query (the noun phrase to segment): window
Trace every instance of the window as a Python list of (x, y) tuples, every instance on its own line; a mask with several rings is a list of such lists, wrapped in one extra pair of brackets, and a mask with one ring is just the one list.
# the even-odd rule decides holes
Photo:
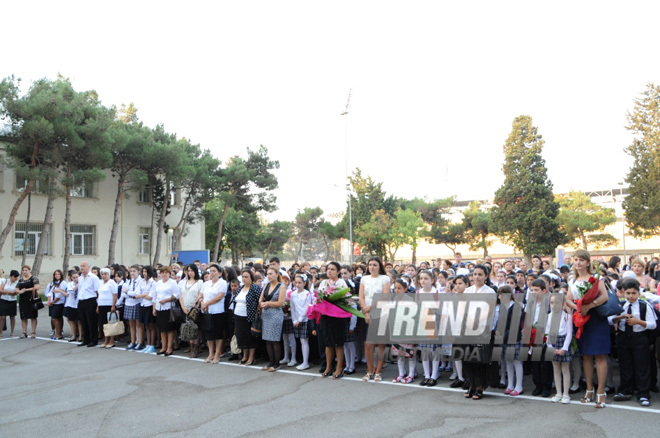
[[(28, 179), (20, 177), (17, 173), (16, 178), (16, 183), (15, 187), (17, 191), (24, 191), (26, 188), (28, 184)], [(33, 193), (40, 193), (39, 186), (39, 181), (37, 180), (34, 184), (32, 190)]]
[(95, 225), (70, 225), (71, 234), (71, 255), (96, 255), (95, 236)]
[(150, 240), (151, 228), (147, 227), (139, 227), (139, 254), (150, 254)]
[(152, 197), (151, 188), (149, 187), (145, 187), (139, 194), (139, 202), (144, 203), (151, 203), (152, 201)]
[(94, 183), (88, 181), (84, 181), (80, 183), (75, 183), (71, 188), (71, 196), (76, 197), (94, 198)]
[[(26, 223), (15, 223), (14, 250), (14, 256), (23, 256), (25, 251), (25, 255), (32, 256), (36, 255), (36, 251), (41, 237), (42, 227), (42, 223), (34, 224), (30, 223), (26, 238)], [(46, 256), (50, 254), (50, 237), (46, 242), (45, 252)], [(49, 232), (49, 236), (53, 233)]]
[(172, 206), (176, 206), (180, 205), (181, 193), (181, 189), (173, 186), (170, 189), (170, 205)]

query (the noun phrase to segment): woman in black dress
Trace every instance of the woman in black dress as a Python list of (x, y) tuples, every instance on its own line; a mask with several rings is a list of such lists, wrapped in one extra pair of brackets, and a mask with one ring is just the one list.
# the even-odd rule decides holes
[(22, 328), (22, 333), (21, 338), (27, 338), (27, 320), (31, 320), (31, 338), (35, 339), (37, 325), (38, 311), (30, 300), (34, 297), (38, 297), (39, 285), (39, 279), (36, 277), (31, 275), (31, 268), (26, 265), (22, 267), (22, 276), (17, 285), (16, 290), (19, 294), (19, 310)]

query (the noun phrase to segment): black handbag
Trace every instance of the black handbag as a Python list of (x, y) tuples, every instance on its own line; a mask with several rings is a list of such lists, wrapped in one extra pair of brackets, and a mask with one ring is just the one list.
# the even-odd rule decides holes
[(199, 324), (201, 315), (201, 309), (199, 305), (197, 304), (190, 309), (187, 315), (187, 318), (195, 323), (195, 324)]
[(30, 299), (30, 302), (34, 309), (38, 311), (39, 310), (44, 308), (45, 307), (40, 297), (39, 296), (35, 297), (33, 295)]
[(251, 332), (254, 336), (261, 337), (262, 331), (262, 319), (260, 313), (257, 313), (255, 317), (252, 322), (251, 328)]
[(181, 308), (178, 304), (177, 302), (173, 302), (170, 308), (170, 315), (169, 322), (181, 323), (185, 322), (185, 316)]

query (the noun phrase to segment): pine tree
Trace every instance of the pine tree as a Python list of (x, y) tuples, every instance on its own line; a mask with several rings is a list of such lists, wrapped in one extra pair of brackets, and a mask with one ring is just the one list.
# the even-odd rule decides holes
[(628, 124), (626, 128), (635, 135), (633, 142), (625, 151), (632, 157), (634, 161), (625, 180), (629, 185), (629, 193), (623, 203), (626, 218), (631, 234), (636, 237), (648, 237), (660, 234), (660, 86), (649, 84), (640, 98), (636, 99), (633, 112), (628, 114)]
[(536, 127), (532, 125), (532, 117), (522, 115), (514, 119), (512, 130), (504, 146), (505, 161), (503, 167), (505, 181), (495, 194), (495, 205), (492, 211), (492, 217), (498, 235), (512, 244), (527, 257), (533, 254), (552, 254), (557, 246), (566, 240), (564, 235), (559, 229), (557, 219), (560, 205), (553, 199), (552, 184), (548, 178), (544, 160), (541, 155), (544, 142)]

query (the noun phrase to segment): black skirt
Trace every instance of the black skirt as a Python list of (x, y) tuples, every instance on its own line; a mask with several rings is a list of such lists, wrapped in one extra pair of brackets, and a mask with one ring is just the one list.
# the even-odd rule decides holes
[(0, 300), (0, 316), (16, 316), (17, 312), (17, 303), (16, 301), (12, 301), (1, 299)]
[(201, 327), (204, 332), (206, 339), (212, 341), (219, 340), (223, 339), (223, 335), (226, 322), (225, 317), (225, 313), (214, 314), (210, 314), (204, 313), (202, 317)]
[(153, 306), (140, 306), (139, 313), (139, 321), (143, 324), (151, 324), (155, 322), (155, 318), (153, 315)]
[(351, 318), (338, 318), (325, 315), (321, 315), (321, 328), (325, 345), (327, 347), (343, 347), (346, 341), (346, 320)]
[(251, 322), (248, 321), (246, 317), (234, 315), (234, 321), (236, 333), (237, 340), (239, 348), (243, 349), (247, 349), (256, 348), (258, 342), (257, 338), (252, 335), (251, 328)]
[(62, 319), (63, 316), (64, 304), (54, 304), (56, 305), (49, 306), (49, 313), (51, 317), (51, 318), (58, 319)]
[(160, 332), (164, 333), (177, 330), (176, 322), (170, 322), (170, 309), (157, 311), (157, 326)]
[(30, 300), (33, 294), (25, 292), (19, 295), (19, 311), (21, 320), (34, 319), (38, 318), (38, 311), (34, 307)]
[(64, 310), (64, 316), (66, 316), (69, 321), (79, 321), (78, 310), (77, 308), (69, 307), (65, 307)]

